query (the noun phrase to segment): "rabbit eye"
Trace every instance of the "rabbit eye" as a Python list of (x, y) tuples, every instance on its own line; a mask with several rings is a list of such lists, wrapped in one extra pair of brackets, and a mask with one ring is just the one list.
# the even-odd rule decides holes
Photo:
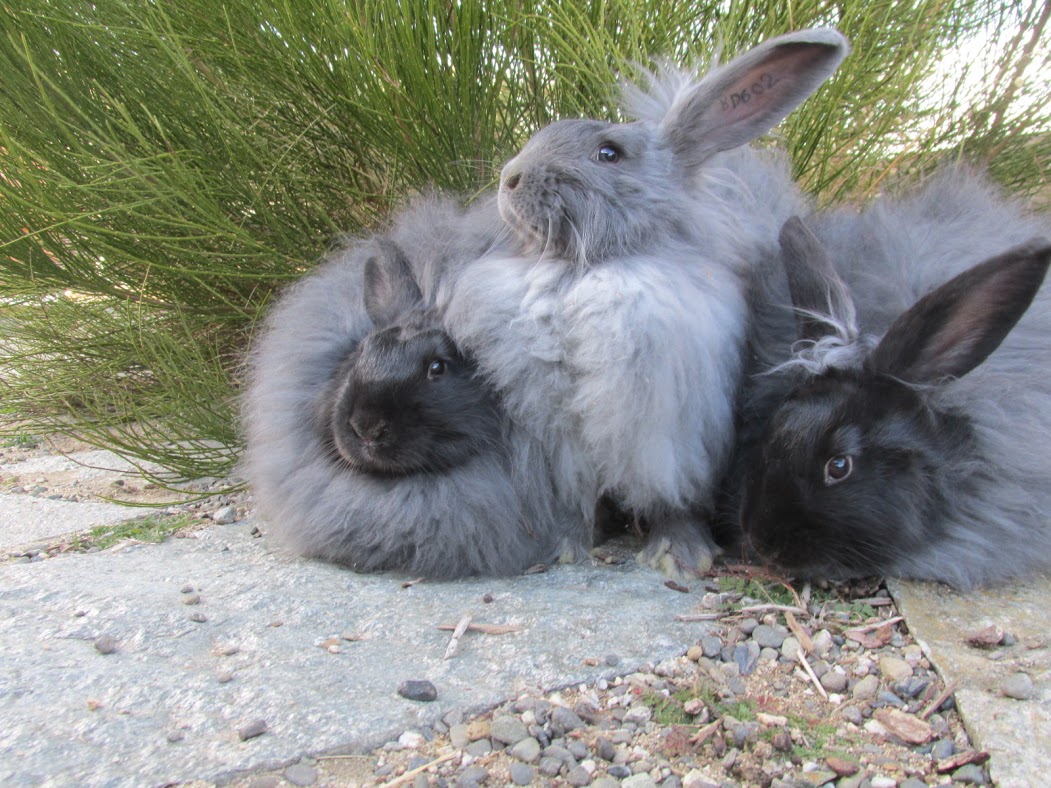
[(447, 365), (445, 361), (441, 359), (434, 359), (429, 364), (427, 373), (429, 379), (434, 379), (443, 376), (447, 370)]
[(838, 455), (829, 459), (825, 465), (824, 472), (824, 482), (826, 486), (830, 486), (845, 480), (851, 475), (853, 468), (853, 458), (849, 455)]
[(620, 160), (621, 152), (614, 146), (609, 144), (605, 144), (600, 147), (596, 153), (597, 160), (602, 163), (614, 163)]

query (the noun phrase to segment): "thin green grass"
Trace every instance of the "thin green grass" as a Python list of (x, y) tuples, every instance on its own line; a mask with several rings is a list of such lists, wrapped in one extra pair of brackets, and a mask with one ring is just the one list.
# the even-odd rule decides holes
[[(663, 0), (494, 2), (267, 0), (162, 4), (133, 0), (20, 0), (0, 6), (0, 329), (0, 399), (24, 432), (66, 431), (138, 461), (160, 464), (164, 483), (231, 473), (239, 457), (237, 402), (243, 358), (254, 325), (279, 287), (308, 271), (345, 234), (375, 228), (402, 200), (431, 186), (471, 197), (492, 184), (500, 165), (537, 129), (555, 118), (584, 115), (617, 119), (615, 77), (658, 55), (701, 66), (789, 29), (834, 24), (851, 39), (854, 51), (835, 78), (777, 129), (768, 142), (789, 148), (799, 180), (825, 204), (867, 199), (895, 180), (921, 176), (948, 156), (988, 163), (997, 179), (1023, 194), (1048, 195), (1051, 176), (1051, 48), (1047, 4), (1035, 0), (999, 5), (973, 0), (882, 0), (670, 3)], [(939, 72), (948, 52), (979, 35), (989, 42), (977, 55)]]

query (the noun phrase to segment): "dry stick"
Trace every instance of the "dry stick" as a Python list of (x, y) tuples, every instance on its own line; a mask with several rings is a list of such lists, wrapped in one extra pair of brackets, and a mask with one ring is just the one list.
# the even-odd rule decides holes
[[(472, 631), (490, 635), (500, 635), (518, 632), (522, 631), (522, 627), (511, 625), (497, 625), (470, 623), (467, 628), (467, 631)], [(437, 629), (441, 631), (455, 631), (458, 625), (446, 624), (437, 625)]]
[(688, 622), (717, 620), (732, 614), (729, 612), (721, 612), (717, 613), (691, 614), (682, 614), (674, 616), (674, 620)]
[(458, 750), (441, 757), (409, 771), (403, 774), (387, 783), (383, 784), (382, 788), (392, 788), (403, 784), (428, 769), (451, 759), (460, 754)]
[(845, 631), (852, 632), (863, 633), (880, 629), (886, 626), (897, 623), (904, 620), (902, 616), (896, 616), (885, 620), (858, 627), (850, 627)]
[(954, 679), (932, 700), (930, 704), (922, 710), (918, 716), (922, 719), (926, 719), (949, 697), (953, 694), (958, 683), (958, 679)]
[(790, 612), (801, 615), (809, 615), (807, 611), (799, 607), (794, 606), (771, 604), (755, 605), (738, 608), (738, 612), (766, 612), (770, 611), (781, 612)]
[(460, 620), (452, 634), (443, 659), (449, 659), (456, 654), (460, 639), (470, 625), (472, 618), (472, 614), (466, 614)]
[(799, 647), (796, 653), (797, 658), (806, 672), (810, 679), (821, 695), (826, 701), (829, 699), (826, 691), (819, 681), (805, 657), (802, 647)]

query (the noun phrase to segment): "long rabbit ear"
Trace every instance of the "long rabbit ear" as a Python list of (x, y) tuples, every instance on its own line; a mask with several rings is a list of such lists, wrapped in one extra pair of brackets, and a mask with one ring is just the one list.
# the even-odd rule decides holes
[(874, 370), (911, 383), (930, 384), (963, 376), (977, 366), (996, 349), (1029, 307), (1044, 279), (1051, 259), (1051, 244), (1041, 238), (972, 267), (926, 295), (894, 322), (875, 350), (871, 359)]
[(388, 326), (406, 312), (422, 303), (422, 294), (402, 250), (394, 243), (385, 239), (377, 239), (381, 252), (366, 261), (364, 276), (364, 296), (366, 312), (376, 327)]
[(792, 301), (796, 311), (797, 334), (800, 339), (815, 340), (836, 332), (831, 321), (819, 319), (826, 315), (844, 327), (853, 330), (855, 310), (848, 288), (836, 271), (826, 250), (819, 240), (798, 216), (792, 216), (782, 227), (779, 239)]
[(783, 119), (830, 76), (849, 52), (849, 44), (841, 34), (831, 28), (818, 28), (788, 34), (769, 40), (711, 72), (693, 87), (682, 92), (672, 104), (658, 128), (677, 157), (688, 170), (693, 170), (713, 155), (756, 139)]

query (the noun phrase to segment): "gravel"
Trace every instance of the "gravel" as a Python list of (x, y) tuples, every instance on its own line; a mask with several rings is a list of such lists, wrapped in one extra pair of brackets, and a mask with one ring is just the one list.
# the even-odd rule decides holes
[[(404, 738), (370, 756), (376, 783), (391, 781), (420, 765), (426, 767), (403, 784), (417, 786), (503, 785), (692, 788), (726, 785), (768, 785), (775, 788), (833, 783), (844, 788), (918, 788), (949, 783), (986, 784), (987, 776), (980, 753), (975, 755), (955, 711), (926, 708), (945, 687), (916, 644), (893, 624), (879, 628), (879, 620), (893, 617), (893, 607), (881, 600), (877, 617), (859, 621), (848, 616), (823, 616), (818, 607), (796, 616), (797, 631), (791, 631), (780, 612), (743, 618), (730, 613), (717, 630), (705, 632), (678, 658), (644, 666), (637, 671), (547, 693), (528, 692), (484, 713), (470, 714), (455, 708), (407, 750)], [(319, 784), (340, 784), (323, 776), (340, 762), (318, 759)], [(806, 660), (817, 682), (798, 664), (800, 640), (812, 647)], [(706, 595), (709, 608), (726, 608), (726, 594)], [(863, 623), (868, 641), (852, 640), (850, 626)], [(948, 757), (954, 759), (951, 775), (938, 772)]]

